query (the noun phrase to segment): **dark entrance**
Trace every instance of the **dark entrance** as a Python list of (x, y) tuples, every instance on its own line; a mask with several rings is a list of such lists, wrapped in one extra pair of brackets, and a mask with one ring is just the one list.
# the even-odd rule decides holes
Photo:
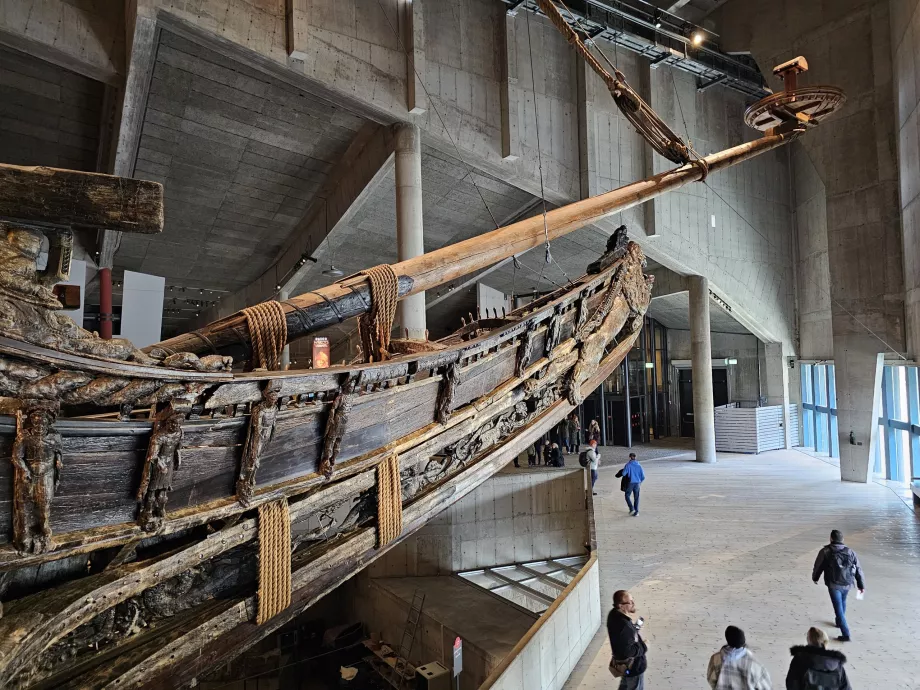
[[(680, 418), (680, 436), (685, 437), (694, 437), (693, 389), (692, 376), (692, 370), (688, 368), (680, 368), (678, 378), (678, 383)], [(728, 387), (728, 370), (724, 368), (712, 369), (713, 393), (714, 407), (725, 406), (729, 402)]]

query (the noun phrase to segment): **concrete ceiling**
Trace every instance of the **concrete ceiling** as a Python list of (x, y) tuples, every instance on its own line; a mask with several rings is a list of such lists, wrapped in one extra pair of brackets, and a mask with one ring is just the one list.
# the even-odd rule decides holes
[[(422, 177), (425, 248), (428, 252), (495, 229), (496, 225), (505, 223), (537, 197), (493, 177), (473, 171), (459, 160), (428, 146), (422, 145)], [(321, 274), (333, 264), (347, 275), (377, 264), (397, 261), (396, 236), (395, 175), (392, 169), (346, 223), (337, 227), (313, 254), (319, 261), (307, 273), (297, 291), (304, 292), (325, 285), (337, 279)]]
[[(689, 330), (689, 292), (678, 292), (671, 294), (653, 298), (648, 310), (649, 315), (667, 328), (678, 330)], [(717, 333), (749, 334), (750, 332), (729, 313), (714, 300), (710, 300), (710, 332)]]
[(701, 23), (708, 15), (728, 0), (656, 0), (652, 3), (660, 8), (694, 23)]
[(164, 233), (154, 237), (124, 235), (114, 267), (164, 276), (169, 287), (205, 290), (204, 300), (245, 286), (259, 276), (272, 261), (327, 178), (331, 166), (341, 157), (364, 120), (334, 105), (214, 53), (164, 30), (161, 35), (139, 143), (135, 176), (164, 183), (166, 211)]
[(0, 47), (0, 162), (21, 165), (39, 165), (96, 172), (101, 116), (105, 88), (103, 84), (24, 53)]

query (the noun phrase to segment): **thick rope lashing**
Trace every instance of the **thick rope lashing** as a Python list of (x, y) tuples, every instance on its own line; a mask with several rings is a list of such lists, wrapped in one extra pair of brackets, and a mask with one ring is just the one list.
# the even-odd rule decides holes
[(291, 580), (291, 529), (289, 509), (287, 499), (259, 505), (259, 574), (257, 600), (258, 604), (257, 623), (261, 625), (290, 606), (292, 585)]
[(389, 346), (398, 298), (398, 278), (391, 265), (383, 264), (362, 271), (358, 274), (367, 276), (370, 283), (371, 309), (359, 318), (358, 327), (364, 355), (367, 361), (383, 361), (389, 358)]
[[(683, 164), (693, 162), (690, 147), (679, 137), (629, 85), (620, 71), (614, 68), (614, 75), (610, 74), (588, 49), (575, 30), (570, 26), (552, 0), (536, 0), (539, 7), (591, 68), (598, 74), (605, 83), (619, 109), (647, 142), (661, 155), (674, 163)], [(704, 178), (707, 171), (704, 166), (703, 170)]]
[(387, 545), (395, 540), (402, 534), (403, 524), (402, 498), (398, 454), (392, 453), (377, 466), (377, 514), (378, 548)]
[(287, 342), (287, 326), (286, 317), (282, 304), (277, 301), (267, 301), (243, 309), (242, 312), (245, 316), (250, 336), (252, 352), (251, 361), (251, 369), (260, 368), (268, 370), (274, 370), (278, 368), (282, 352)]

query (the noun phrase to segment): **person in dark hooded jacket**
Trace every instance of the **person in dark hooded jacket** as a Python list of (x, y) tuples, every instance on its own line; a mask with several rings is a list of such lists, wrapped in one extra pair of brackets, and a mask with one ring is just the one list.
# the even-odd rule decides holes
[(786, 690), (810, 690), (818, 688), (825, 690), (852, 690), (844, 668), (846, 661), (845, 655), (839, 651), (826, 649), (828, 638), (825, 632), (819, 628), (811, 627), (807, 634), (807, 646), (794, 646), (790, 650), (793, 657), (786, 678)]

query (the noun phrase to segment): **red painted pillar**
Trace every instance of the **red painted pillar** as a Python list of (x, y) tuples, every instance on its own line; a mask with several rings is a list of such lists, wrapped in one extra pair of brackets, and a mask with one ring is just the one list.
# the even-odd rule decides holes
[(102, 339), (112, 339), (112, 322), (113, 318), (112, 309), (112, 280), (110, 268), (101, 268), (99, 272), (100, 282), (100, 335)]

